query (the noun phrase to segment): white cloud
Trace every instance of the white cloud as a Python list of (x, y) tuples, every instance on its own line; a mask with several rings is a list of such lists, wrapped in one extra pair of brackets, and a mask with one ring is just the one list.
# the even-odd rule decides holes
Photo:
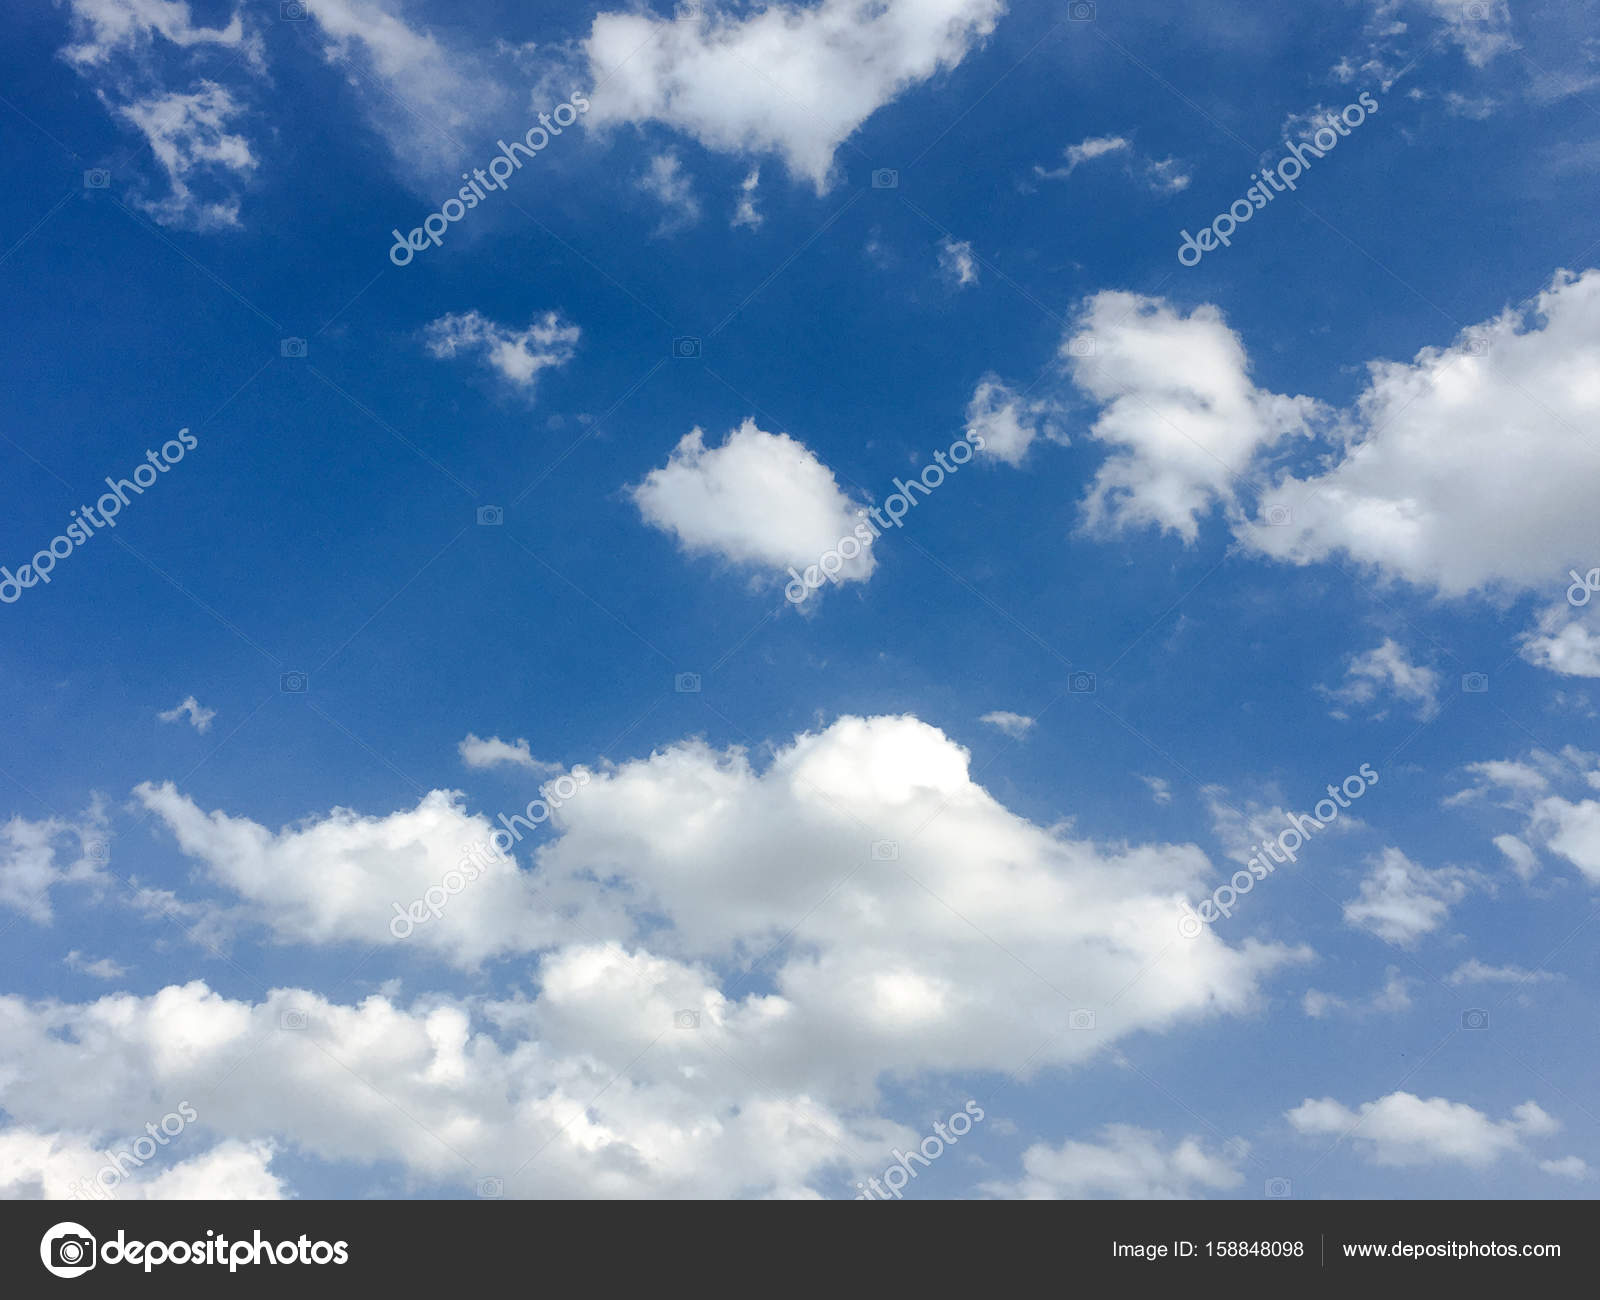
[(1524, 1151), (1523, 1139), (1549, 1137), (1560, 1126), (1532, 1100), (1517, 1106), (1508, 1120), (1496, 1121), (1468, 1105), (1437, 1097), (1424, 1100), (1410, 1093), (1398, 1091), (1362, 1105), (1355, 1112), (1331, 1098), (1309, 1099), (1285, 1114), (1293, 1129), (1306, 1136), (1338, 1136), (1350, 1139), (1375, 1165), (1395, 1167), (1456, 1163), (1476, 1167), (1491, 1165), (1506, 1154)]
[(439, 359), (452, 358), (460, 354), (476, 354), (507, 381), (532, 397), (541, 371), (566, 365), (572, 358), (581, 335), (580, 328), (564, 321), (558, 312), (549, 311), (521, 330), (498, 324), (475, 310), (460, 314), (448, 314), (431, 322), (425, 329), (424, 342), (432, 356)]
[(1190, 184), (1191, 177), (1175, 158), (1156, 159), (1143, 156), (1134, 151), (1131, 140), (1121, 136), (1088, 137), (1078, 144), (1068, 146), (1063, 150), (1066, 166), (1050, 169), (1035, 164), (1034, 175), (1041, 179), (1065, 179), (1084, 163), (1108, 157), (1117, 157), (1123, 160), (1125, 172), (1157, 193), (1173, 194), (1180, 192)]
[(13, 909), (37, 924), (46, 925), (53, 921), (52, 893), (62, 885), (85, 885), (98, 892), (109, 882), (104, 867), (108, 854), (103, 818), (96, 806), (75, 823), (56, 818), (32, 821), (16, 815), (0, 827), (0, 907)]
[(754, 230), (760, 227), (765, 219), (755, 205), (756, 195), (760, 179), (760, 167), (752, 168), (741, 183), (738, 204), (731, 225), (735, 228), (744, 227)]
[[(117, 112), (143, 132), (155, 157), (167, 174), (170, 193), (159, 199), (139, 199), (138, 204), (162, 224), (181, 225), (200, 230), (237, 226), (240, 202), (229, 181), (252, 173), (258, 164), (245, 137), (228, 129), (244, 111), (226, 88), (204, 79), (194, 93), (164, 92), (120, 106)], [(217, 178), (220, 172), (226, 196), (206, 200), (197, 195), (193, 185)]]
[(1036, 723), (1034, 718), (1004, 710), (988, 712), (979, 720), (1000, 730), (1015, 739), (1020, 739), (1030, 731)]
[[(71, 0), (72, 40), (60, 53), (92, 86), (106, 110), (141, 133), (167, 179), (165, 195), (147, 197), (138, 182), (129, 188), (130, 201), (162, 224), (203, 231), (238, 226), (239, 189), (259, 164), (248, 140), (238, 128), (247, 111), (239, 96), (262, 72), (260, 36), (246, 31), (238, 10), (223, 27), (196, 26), (189, 5), (179, 0)], [(242, 74), (233, 90), (214, 79), (236, 65)], [(190, 87), (185, 91), (171, 88), (176, 81)]]
[(1538, 615), (1535, 628), (1524, 633), (1520, 639), (1519, 653), (1526, 661), (1561, 675), (1584, 677), (1600, 677), (1600, 606), (1600, 602), (1588, 602), (1582, 613), (1577, 613), (1571, 605), (1565, 601), (1545, 608)]
[(979, 283), (977, 264), (969, 241), (956, 241), (947, 235), (942, 237), (938, 246), (938, 261), (941, 274), (956, 289)]
[(1535, 749), (1522, 760), (1489, 761), (1470, 765), (1467, 770), (1479, 778), (1479, 784), (1448, 799), (1447, 804), (1458, 805), (1498, 789), (1503, 797), (1500, 806), (1518, 813), (1524, 819), (1520, 835), (1500, 835), (1494, 841), (1523, 880), (1531, 879), (1538, 869), (1535, 847), (1564, 858), (1591, 884), (1600, 884), (1600, 801), (1593, 797), (1569, 798), (1553, 789), (1557, 782), (1580, 787), (1583, 794), (1600, 789), (1600, 758), (1568, 746), (1559, 757)]
[[(711, 555), (778, 576), (793, 566), (802, 572), (854, 531), (860, 522), (859, 509), (840, 489), (832, 471), (801, 443), (786, 434), (765, 433), (748, 418), (719, 447), (706, 448), (703, 431), (696, 427), (677, 444), (664, 467), (654, 469), (629, 492), (647, 523), (672, 534), (690, 554)], [(870, 546), (840, 569), (839, 581), (866, 581), (877, 565)]]
[(666, 210), (655, 232), (656, 237), (663, 237), (687, 228), (699, 220), (701, 211), (689, 178), (682, 169), (680, 160), (676, 153), (669, 152), (653, 156), (647, 170), (636, 182), (637, 187), (660, 203)]
[(1251, 383), (1245, 350), (1216, 307), (1202, 304), (1185, 317), (1163, 300), (1107, 290), (1089, 298), (1060, 350), (1077, 386), (1102, 405), (1090, 435), (1114, 447), (1114, 454), (1101, 466), (1084, 504), (1086, 524), (1091, 529), (1114, 531), (1153, 525), (1194, 542), (1201, 516), (1220, 504), (1235, 505), (1237, 481), (1257, 454), (1289, 435), (1307, 435), (1320, 407), (1309, 398), (1273, 394)]
[(1242, 526), (1237, 530), (1247, 545), (1282, 560), (1304, 565), (1341, 551), (1388, 576), (1458, 597), (1473, 591), (1552, 590), (1593, 546), (1592, 484), (1600, 474), (1600, 441), (1590, 433), (1600, 415), (1600, 270), (1575, 277), (1563, 272), (1531, 303), (1466, 331), (1447, 348), (1424, 348), (1412, 362), (1375, 362), (1347, 427), (1343, 451), (1324, 472), (1284, 477), (1262, 497), (1263, 514), (1283, 510), (1293, 517), (1281, 526)]
[(1068, 1141), (1057, 1147), (1037, 1143), (1023, 1153), (1024, 1176), (1015, 1183), (989, 1183), (983, 1189), (993, 1196), (1015, 1199), (1189, 1199), (1209, 1191), (1226, 1191), (1237, 1187), (1244, 1181), (1238, 1167), (1249, 1149), (1242, 1139), (1234, 1138), (1220, 1151), (1210, 1150), (1202, 1139), (1191, 1136), (1169, 1146), (1158, 1132), (1115, 1123), (1100, 1131), (1098, 1142)]
[(80, 68), (104, 66), (125, 55), (145, 52), (162, 40), (184, 50), (208, 46), (249, 52), (259, 38), (247, 37), (237, 10), (224, 27), (210, 28), (195, 25), (190, 6), (182, 0), (71, 0), (73, 42), (61, 51), (67, 61)]
[(1358, 897), (1343, 904), (1345, 922), (1395, 945), (1406, 946), (1439, 928), (1447, 918), (1450, 907), (1467, 894), (1467, 876), (1459, 870), (1444, 868), (1430, 870), (1411, 861), (1401, 850), (1389, 846), (1369, 863), (1369, 872), (1361, 883)]
[[(279, 943), (376, 945), (397, 942), (389, 928), (397, 913), (441, 883), (448, 872), (461, 871), (469, 847), (483, 844), (500, 823), (462, 810), (453, 791), (432, 791), (413, 809), (370, 818), (342, 808), (275, 833), (248, 819), (204, 811), (170, 784), (144, 783), (133, 793), (176, 839), (179, 849), (202, 865), (206, 882), (237, 897), (244, 905), (232, 920), (262, 925)], [(419, 925), (405, 942), (441, 960), (471, 968), (495, 956), (528, 951), (553, 940), (558, 891), (509, 862), (491, 864), (449, 901), (441, 916)]]
[[(119, 1167), (129, 1174), (115, 1186), (118, 1200), (248, 1200), (283, 1199), (289, 1194), (286, 1185), (269, 1168), (276, 1149), (268, 1142), (223, 1141), (203, 1153), (160, 1166), (136, 1167), (126, 1159)], [(106, 1145), (96, 1146), (86, 1135), (66, 1133), (43, 1133), (16, 1126), (0, 1129), (0, 1199), (63, 1200), (80, 1196), (78, 1186), (93, 1178), (110, 1158)]]
[(792, 175), (809, 180), (820, 194), (831, 184), (835, 152), (870, 115), (911, 87), (956, 64), (991, 31), (1003, 8), (1001, 0), (887, 0), (867, 7), (850, 0), (824, 0), (810, 7), (763, 2), (740, 16), (711, 9), (693, 22), (638, 13), (600, 13), (584, 45), (594, 86), (591, 125), (659, 121), (718, 151), (739, 154), (779, 154)]
[(448, 45), (428, 31), (414, 26), (402, 16), (399, 0), (315, 0), (305, 6), (323, 38), (323, 54), (328, 63), (344, 67), (374, 129), (385, 139), (398, 163), (420, 177), (432, 174), (453, 177), (460, 171), (463, 138), (472, 133), (475, 122), (515, 119), (516, 107), (509, 93), (476, 57)]
[[(530, 850), (535, 868), (475, 880), (407, 942), (461, 966), (496, 952), (537, 953), (536, 990), (501, 1001), (427, 994), (402, 1007), (388, 993), (345, 1007), (307, 990), (277, 989), (253, 1004), (226, 999), (199, 984), (73, 1006), (0, 997), (0, 1069), (12, 1122), (42, 1131), (136, 1131), (160, 1100), (221, 1079), (203, 1114), (218, 1139), (286, 1142), (315, 1159), (392, 1162), (428, 1185), (503, 1176), (514, 1195), (805, 1195), (831, 1167), (876, 1169), (906, 1131), (878, 1114), (882, 1081), (928, 1071), (1035, 1072), (1097, 1058), (1125, 1039), (1255, 1010), (1266, 975), (1307, 952), (1209, 934), (1174, 946), (1172, 917), (1213, 871), (1194, 845), (1092, 843), (1017, 817), (972, 779), (968, 752), (914, 717), (846, 718), (780, 746), (759, 770), (745, 752), (686, 741), (596, 772)], [(393, 902), (438, 879), (489, 826), (437, 791), (414, 808), (375, 818), (344, 809), (273, 832), (246, 818), (202, 810), (170, 786), (144, 785), (134, 792), (216, 887), (279, 943), (347, 945), (360, 953), (383, 941)], [(768, 953), (762, 989), (723, 990), (712, 972)], [(1093, 1032), (1061, 1032), (1066, 1011), (1096, 1009)], [(685, 1007), (701, 1016), (695, 1033), (672, 1027)], [(873, 859), (871, 843), (895, 841), (898, 858)], [(286, 1010), (306, 1016), (306, 1030), (280, 1030)], [(547, 1142), (541, 1155), (513, 1181), (515, 1167)]]
[(1483, 67), (1500, 54), (1519, 48), (1511, 33), (1511, 14), (1508, 0), (1485, 0), (1481, 3), (1463, 5), (1451, 0), (1418, 0), (1421, 5), (1446, 26), (1451, 38), (1474, 67)]
[(1339, 996), (1308, 988), (1302, 999), (1302, 1010), (1308, 1018), (1323, 1019), (1336, 1010), (1359, 1017), (1371, 1014), (1395, 1014), (1409, 1009), (1412, 1005), (1411, 989), (1413, 981), (1406, 978), (1397, 967), (1387, 967), (1384, 985), (1368, 999), (1352, 1002)]
[(459, 756), (468, 767), (481, 769), (501, 765), (519, 766), (535, 773), (553, 775), (563, 770), (559, 763), (544, 762), (533, 757), (528, 740), (519, 737), (515, 742), (502, 741), (498, 736), (485, 739), (470, 732), (458, 745)]
[(158, 713), (158, 720), (170, 723), (186, 717), (196, 731), (202, 733), (207, 731), (216, 715), (216, 710), (207, 709), (200, 705), (194, 696), (190, 695), (172, 709)]
[[(1345, 684), (1337, 689), (1321, 688), (1331, 700), (1364, 708), (1375, 703), (1382, 694), (1390, 694), (1414, 706), (1414, 716), (1425, 721), (1435, 717), (1439, 710), (1438, 694), (1441, 675), (1434, 669), (1410, 662), (1406, 650), (1392, 639), (1386, 638), (1378, 647), (1352, 657), (1347, 668)], [(1380, 720), (1387, 716), (1387, 707), (1373, 715)]]
[(1587, 1179), (1590, 1175), (1590, 1168), (1582, 1158), (1572, 1155), (1563, 1158), (1539, 1161), (1540, 1170), (1551, 1175), (1578, 1180)]
[(1458, 966), (1446, 979), (1446, 983), (1454, 987), (1472, 983), (1505, 983), (1525, 985), (1556, 980), (1558, 976), (1546, 971), (1531, 971), (1515, 966), (1493, 967), (1473, 958)]
[(1151, 793), (1152, 800), (1158, 805), (1169, 805), (1172, 801), (1172, 795), (1169, 781), (1165, 778), (1140, 774), (1138, 779), (1147, 786)]
[(992, 373), (984, 376), (975, 389), (966, 411), (966, 434), (970, 441), (976, 435), (985, 441), (980, 454), (993, 457), (1013, 466), (1021, 466), (1034, 440), (1042, 432), (1057, 441), (1067, 441), (1051, 425), (1049, 418), (1056, 408), (1053, 403), (1043, 400), (1030, 402)]
[(71, 950), (62, 961), (67, 967), (98, 979), (109, 980), (119, 979), (128, 973), (128, 968), (109, 958), (89, 959), (77, 950)]

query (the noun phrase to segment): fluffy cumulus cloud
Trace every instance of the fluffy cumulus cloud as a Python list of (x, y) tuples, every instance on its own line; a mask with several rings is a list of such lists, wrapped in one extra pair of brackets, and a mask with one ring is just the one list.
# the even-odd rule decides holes
[[(922, 1073), (1033, 1072), (1088, 1061), (1131, 1036), (1253, 1010), (1267, 974), (1306, 953), (1250, 941), (1233, 947), (1211, 933), (1174, 945), (1177, 904), (1215, 873), (1194, 845), (1100, 845), (1019, 818), (972, 779), (967, 751), (915, 717), (845, 718), (779, 748), (761, 769), (744, 753), (687, 741), (622, 764), (602, 764), (525, 853), (534, 866), (473, 881), (409, 941), (457, 961), (518, 949), (537, 961), (533, 991), (504, 998), (375, 995), (353, 1004), (290, 988), (236, 1001), (199, 983), (73, 1005), (0, 998), (0, 1066), (11, 1123), (32, 1134), (130, 1133), (205, 1083), (201, 1123), (208, 1141), (282, 1144), (325, 1161), (397, 1162), (416, 1187), (458, 1187), (496, 1176), (519, 1195), (810, 1195), (841, 1177), (880, 1170), (888, 1147), (914, 1135), (882, 1114), (884, 1080)], [(439, 791), (412, 810), (371, 818), (344, 810), (276, 832), (223, 812), (206, 813), (168, 785), (135, 792), (212, 884), (279, 943), (349, 945), (363, 952), (382, 940), (390, 904), (456, 863), (461, 843), (490, 829)], [(1161, 1187), (1221, 1186), (1221, 1164), (1181, 1143), (1149, 1178)], [(1072, 1010), (1095, 1011), (1093, 1031), (1066, 1032)], [(759, 977), (711, 974), (762, 957)], [(1130, 1160), (1139, 1147), (1113, 1134), (1106, 1141)]]
[(983, 439), (982, 453), (1017, 467), (1024, 462), (1033, 443), (1042, 432), (1058, 441), (1066, 440), (1053, 429), (1050, 418), (1055, 409), (1053, 403), (1042, 399), (1031, 401), (993, 374), (987, 374), (977, 385), (966, 411), (966, 434), (969, 440)]
[(1004, 7), (1001, 0), (889, 0), (866, 6), (854, 0), (824, 0), (812, 6), (763, 2), (737, 14), (707, 5), (702, 15), (688, 21), (636, 12), (598, 14), (584, 45), (594, 86), (591, 125), (659, 122), (693, 137), (708, 148), (729, 153), (777, 154), (793, 175), (810, 181), (820, 194), (831, 184), (836, 151), (868, 117), (906, 90), (959, 63), (992, 30)]
[(1476, 590), (1554, 592), (1565, 583), (1569, 568), (1593, 562), (1593, 484), (1600, 473), (1600, 440), (1592, 432), (1600, 415), (1600, 270), (1576, 276), (1561, 272), (1533, 301), (1466, 331), (1449, 346), (1424, 348), (1411, 362), (1373, 362), (1366, 387), (1347, 421), (1342, 449), (1318, 473), (1284, 475), (1263, 497), (1261, 516), (1283, 522), (1240, 528), (1248, 546), (1298, 565), (1343, 553), (1383, 575), (1454, 596)]
[(482, 738), (470, 733), (458, 745), (459, 756), (467, 767), (480, 769), (506, 765), (519, 767), (536, 773), (553, 775), (561, 770), (560, 765), (539, 760), (532, 755), (529, 743), (525, 738), (519, 738), (514, 742), (507, 742), (498, 737)]
[[(1520, 638), (1519, 653), (1526, 661), (1560, 675), (1582, 677), (1600, 677), (1600, 602), (1594, 602), (1590, 585), (1592, 575), (1596, 586), (1600, 586), (1600, 570), (1591, 570), (1575, 577), (1568, 587), (1569, 599), (1546, 607), (1537, 614), (1535, 625)], [(1574, 593), (1582, 602), (1575, 607), (1571, 602)]]
[[(112, 1182), (117, 1200), (249, 1200), (284, 1199), (287, 1186), (269, 1169), (276, 1150), (270, 1142), (221, 1141), (199, 1154), (140, 1165), (126, 1158), (114, 1168), (128, 1175)], [(96, 1146), (87, 1136), (64, 1133), (43, 1133), (20, 1127), (0, 1128), (0, 1199), (68, 1199), (94, 1193), (94, 1180), (115, 1153), (125, 1153), (135, 1134)], [(143, 1138), (143, 1126), (133, 1131)]]
[(1428, 869), (1415, 863), (1397, 848), (1387, 847), (1369, 863), (1369, 872), (1360, 884), (1358, 896), (1342, 906), (1345, 922), (1395, 945), (1408, 946), (1445, 924), (1451, 907), (1467, 895), (1470, 877), (1458, 870), (1449, 868)]
[(1484, 1168), (1510, 1153), (1525, 1152), (1524, 1140), (1546, 1138), (1559, 1131), (1559, 1124), (1532, 1100), (1518, 1105), (1506, 1120), (1497, 1121), (1468, 1105), (1439, 1097), (1423, 1099), (1406, 1092), (1394, 1092), (1353, 1110), (1331, 1098), (1308, 1099), (1285, 1115), (1296, 1132), (1309, 1137), (1341, 1137), (1351, 1142), (1373, 1163), (1383, 1166), (1418, 1166), (1452, 1163)]
[(475, 355), (511, 385), (532, 397), (542, 371), (563, 366), (573, 358), (581, 333), (579, 327), (564, 320), (559, 312), (549, 311), (521, 330), (493, 322), (475, 310), (464, 313), (446, 315), (429, 323), (424, 332), (424, 343), (431, 355), (441, 360), (463, 355)]
[(1237, 1188), (1244, 1181), (1238, 1167), (1248, 1152), (1247, 1144), (1237, 1137), (1218, 1150), (1194, 1135), (1169, 1145), (1159, 1133), (1126, 1125), (1109, 1125), (1098, 1135), (1099, 1141), (1068, 1141), (1057, 1147), (1039, 1144), (1029, 1147), (1023, 1155), (1024, 1176), (1016, 1182), (986, 1184), (985, 1192), (1009, 1199), (1184, 1199)]
[(1164, 300), (1108, 290), (1089, 298), (1060, 350), (1076, 385), (1102, 408), (1088, 432), (1112, 448), (1112, 455), (1100, 468), (1084, 502), (1085, 523), (1090, 529), (1112, 531), (1153, 525), (1193, 543), (1202, 517), (1218, 505), (1237, 506), (1239, 483), (1258, 454), (1288, 436), (1308, 434), (1320, 408), (1311, 398), (1276, 395), (1253, 384), (1243, 344), (1215, 307), (1202, 305), (1186, 315)]
[(109, 856), (103, 820), (97, 807), (76, 821), (53, 818), (33, 821), (16, 815), (0, 827), (0, 906), (18, 913), (39, 925), (49, 924), (53, 918), (52, 894), (62, 886), (86, 886), (98, 892), (110, 881), (105, 866)]
[[(718, 446), (707, 448), (702, 429), (694, 429), (675, 446), (666, 465), (655, 469), (629, 491), (645, 522), (671, 534), (691, 554), (716, 556), (730, 563), (775, 575), (786, 575), (791, 566), (803, 571), (854, 532), (862, 511), (840, 488), (832, 471), (804, 444), (784, 433), (768, 433), (748, 419)], [(843, 562), (838, 581), (867, 581), (877, 564), (869, 546)]]
[[(463, 811), (452, 792), (432, 791), (414, 808), (375, 818), (344, 809), (274, 832), (249, 819), (203, 810), (168, 783), (140, 785), (134, 794), (175, 839), (179, 848), (200, 865), (204, 882), (240, 903), (233, 923), (257, 925), (281, 943), (374, 945), (399, 941), (390, 925), (403, 910), (466, 866), (469, 849), (487, 844), (500, 821)], [(453, 891), (445, 908), (401, 938), (415, 950), (470, 968), (495, 955), (528, 951), (551, 940), (556, 901), (511, 859), (498, 860), (484, 850), (475, 879)]]
[[(1439, 712), (1440, 675), (1437, 671), (1424, 665), (1411, 662), (1407, 650), (1392, 639), (1386, 638), (1380, 645), (1371, 650), (1351, 656), (1344, 681), (1338, 688), (1323, 688), (1326, 695), (1338, 704), (1368, 709), (1389, 696), (1411, 706), (1414, 716), (1420, 720), (1429, 720)], [(1387, 716), (1388, 708), (1385, 704), (1373, 715), (1380, 719)], [(1335, 716), (1346, 716), (1342, 709)]]
[(1458, 805), (1489, 797), (1521, 819), (1518, 835), (1504, 834), (1494, 840), (1521, 879), (1531, 879), (1538, 869), (1538, 850), (1555, 856), (1576, 869), (1587, 883), (1600, 885), (1600, 798), (1600, 757), (1569, 747), (1556, 754), (1535, 750), (1521, 759), (1481, 762), (1467, 768), (1478, 779), (1475, 785), (1450, 798), (1449, 803)]

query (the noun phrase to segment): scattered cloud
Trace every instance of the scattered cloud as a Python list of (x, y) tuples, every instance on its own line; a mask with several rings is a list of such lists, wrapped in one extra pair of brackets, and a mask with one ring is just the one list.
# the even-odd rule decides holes
[(1030, 731), (1036, 723), (1034, 718), (1008, 711), (993, 711), (982, 715), (980, 721), (994, 727), (1014, 739), (1020, 739)]
[(186, 717), (197, 732), (204, 733), (208, 730), (216, 715), (216, 711), (202, 707), (193, 695), (189, 695), (185, 699), (172, 709), (158, 713), (158, 719), (163, 722), (172, 723)]
[[(1365, 710), (1387, 694), (1413, 706), (1413, 716), (1422, 721), (1431, 720), (1439, 711), (1440, 674), (1434, 669), (1410, 662), (1407, 651), (1392, 639), (1386, 638), (1378, 647), (1351, 657), (1347, 667), (1345, 683), (1338, 688), (1320, 688), (1331, 700)], [(1380, 721), (1388, 716), (1388, 708), (1384, 707), (1371, 715)], [(1335, 712), (1336, 717), (1347, 716), (1342, 712)]]
[(572, 358), (581, 335), (579, 327), (565, 321), (558, 312), (549, 311), (521, 330), (498, 324), (475, 310), (459, 314), (448, 314), (431, 322), (424, 331), (424, 343), (433, 358), (447, 359), (462, 355), (476, 355), (510, 385), (533, 397), (541, 371), (566, 365)]

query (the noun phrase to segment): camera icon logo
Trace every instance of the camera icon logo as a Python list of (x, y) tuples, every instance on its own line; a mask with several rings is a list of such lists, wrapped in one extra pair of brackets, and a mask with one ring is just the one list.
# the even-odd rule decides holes
[(700, 1012), (686, 1009), (674, 1012), (674, 1026), (679, 1030), (698, 1029), (700, 1025)]
[(308, 1026), (308, 1018), (306, 1012), (299, 1010), (285, 1010), (280, 1015), (280, 1028), (284, 1030), (305, 1030)]
[(286, 21), (302, 21), (308, 18), (309, 12), (307, 5), (299, 0), (280, 0), (280, 19)]
[(476, 523), (481, 526), (502, 526), (504, 519), (504, 508), (499, 506), (479, 506), (476, 512)]
[(83, 181), (85, 189), (108, 189), (110, 184), (110, 172), (106, 169), (97, 168), (86, 170), (83, 174)]
[(503, 1195), (504, 1189), (503, 1180), (497, 1177), (488, 1177), (478, 1180), (476, 1187), (476, 1193), (478, 1197), (488, 1199), (500, 1199)]
[(1283, 1178), (1270, 1178), (1265, 1181), (1265, 1196), (1272, 1199), (1287, 1199), (1292, 1197), (1292, 1185), (1291, 1180)]
[(290, 337), (280, 340), (280, 354), (283, 358), (300, 359), (306, 358), (308, 354), (308, 345), (306, 339), (295, 337)]
[(48, 1229), (41, 1241), (40, 1253), (43, 1265), (54, 1276), (66, 1278), (78, 1277), (94, 1268), (97, 1261), (97, 1241), (84, 1226), (74, 1222), (61, 1222)]
[(1490, 1025), (1490, 1012), (1486, 1009), (1468, 1009), (1461, 1014), (1461, 1029), (1469, 1031), (1480, 1031), (1487, 1030)]
[(690, 336), (675, 337), (672, 343), (672, 356), (678, 359), (699, 359), (702, 355), (702, 346), (701, 341), (698, 337)]
[(1486, 355), (1489, 349), (1489, 343), (1485, 337), (1478, 335), (1469, 339), (1465, 349), (1469, 356), (1480, 357)]
[(104, 840), (90, 840), (83, 847), (83, 856), (90, 861), (102, 863), (107, 862), (110, 856), (109, 843)]
[(1270, 526), (1285, 526), (1292, 523), (1292, 512), (1288, 506), (1276, 505), (1268, 508), (1264, 513), (1264, 521)]
[(675, 20), (682, 22), (690, 22), (697, 21), (702, 15), (703, 10), (700, 0), (682, 0), (675, 12)]
[(1090, 0), (1074, 0), (1068, 6), (1068, 16), (1070, 20), (1079, 21), (1093, 21), (1096, 16), (1096, 5)]
[(283, 674), (280, 679), (280, 688), (283, 693), (306, 693), (309, 684), (307, 675), (302, 672), (288, 672)]
[(1083, 335), (1072, 338), (1068, 346), (1069, 354), (1074, 357), (1093, 357), (1096, 351), (1095, 340), (1090, 336)]
[(875, 189), (893, 189), (898, 188), (898, 171), (894, 169), (882, 168), (874, 170), (871, 174), (871, 187)]
[(1081, 671), (1072, 673), (1069, 678), (1068, 688), (1070, 693), (1092, 693), (1096, 691), (1096, 677), (1094, 673)]
[(701, 676), (697, 673), (686, 672), (677, 674), (674, 679), (674, 689), (679, 693), (701, 693)]
[(1487, 675), (1480, 672), (1470, 672), (1462, 676), (1462, 691), (1466, 693), (1486, 693), (1489, 687), (1489, 680)]
[(890, 840), (880, 840), (872, 843), (870, 853), (873, 861), (894, 861), (899, 859), (899, 849), (898, 842)]
[(1091, 1009), (1075, 1009), (1069, 1015), (1069, 1028), (1073, 1030), (1093, 1030), (1096, 1026), (1096, 1012)]

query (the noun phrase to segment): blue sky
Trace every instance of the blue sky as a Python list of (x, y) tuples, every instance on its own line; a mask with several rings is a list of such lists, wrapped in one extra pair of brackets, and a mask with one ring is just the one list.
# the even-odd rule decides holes
[[(894, 1190), (916, 1196), (1591, 1197), (1600, 1145), (1593, 1002), (1600, 835), (1594, 489), (1600, 478), (1600, 242), (1593, 228), (1597, 69), (1590, 9), (1372, 1), (1296, 9), (942, 0), (622, 9), (347, 0), (297, 7), (78, 0), (12, 8), (0, 123), (13, 181), (0, 196), (0, 265), (11, 319), (3, 461), (0, 865), (0, 1190), (69, 1198), (181, 1100), (199, 1117), (98, 1196), (854, 1196), (972, 1098), (986, 1117)], [(1380, 777), (1196, 937), (1178, 921), (1365, 763)], [(389, 251), (544, 115), (572, 123), (401, 267)], [(509, 815), (554, 792), (559, 807), (402, 939), (389, 926)], [(36, 581), (23, 566), (181, 429), (196, 443)], [(969, 455), (814, 592), (792, 582), (958, 443)], [(1215, 219), (1322, 131), (1295, 189)], [(1180, 241), (1232, 221), (1231, 242), (1184, 266)]]

